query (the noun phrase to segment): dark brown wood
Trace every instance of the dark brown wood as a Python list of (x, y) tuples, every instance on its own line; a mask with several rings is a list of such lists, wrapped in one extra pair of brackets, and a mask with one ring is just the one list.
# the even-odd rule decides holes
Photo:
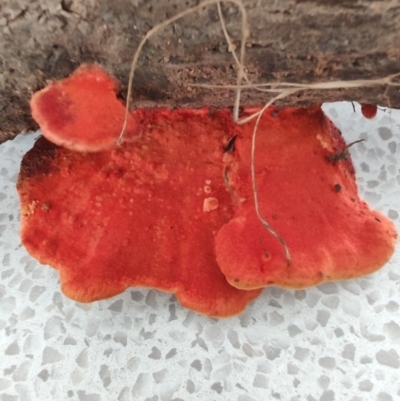
[[(0, 9), (0, 142), (13, 137), (18, 133), (38, 128), (30, 116), (29, 97), (49, 81), (67, 76), (82, 63), (96, 62), (101, 64), (122, 81), (121, 96), (125, 96), (130, 62), (137, 45), (145, 33), (157, 23), (198, 2), (177, 0), (18, 0), (1, 0)], [(244, 0), (249, 18), (251, 35), (247, 42), (246, 68), (251, 81), (285, 81), (309, 83), (333, 80), (372, 79), (400, 72), (400, 0), (375, 1), (371, 0)], [(227, 47), (220, 25), (216, 6), (210, 6), (167, 27), (149, 41), (141, 54), (134, 84), (134, 107), (165, 106), (172, 107), (233, 106), (234, 91), (193, 89), (187, 83), (235, 83), (236, 67)], [(347, 89), (318, 92), (307, 91), (283, 100), (280, 104), (303, 105), (328, 101), (351, 100), (396, 108), (400, 108), (400, 88), (380, 86), (372, 88)], [(224, 3), (223, 10), (229, 32), (238, 48), (240, 43), (240, 12), (232, 4)], [(261, 104), (269, 100), (265, 93), (244, 92), (241, 104)]]

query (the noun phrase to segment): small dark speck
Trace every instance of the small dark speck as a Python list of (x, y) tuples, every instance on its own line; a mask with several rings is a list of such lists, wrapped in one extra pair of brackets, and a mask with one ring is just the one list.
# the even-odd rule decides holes
[(342, 188), (340, 184), (336, 184), (335, 183), (334, 188), (336, 192), (340, 192)]
[(343, 330), (340, 328), (336, 328), (334, 331), (335, 336), (338, 338), (343, 336), (344, 334)]
[(177, 352), (176, 348), (173, 348), (166, 354), (165, 359), (167, 359), (171, 358), (177, 354)]
[(198, 371), (201, 371), (202, 369), (202, 365), (200, 360), (197, 359), (192, 362), (191, 367), (192, 367)]
[(375, 217), (375, 220), (379, 222), (380, 224), (381, 222), (381, 220)]
[(278, 117), (279, 114), (277, 110), (273, 110), (271, 113), (271, 116), (275, 118)]
[(14, 371), (16, 369), (16, 365), (12, 365), (11, 367), (7, 368), (4, 369), (4, 375), (11, 375)]
[(239, 281), (239, 278), (235, 278), (234, 281), (236, 283), (240, 282)]
[(152, 348), (152, 352), (147, 356), (151, 359), (157, 360), (161, 358), (161, 352), (157, 347), (153, 346)]
[(103, 353), (104, 356), (108, 357), (112, 354), (113, 350), (111, 348), (107, 348), (109, 349), (106, 349)]
[(38, 377), (39, 377), (45, 382), (47, 381), (50, 375), (48, 371), (48, 370), (45, 369), (41, 371), (38, 375)]
[(169, 307), (169, 311), (170, 315), (168, 321), (176, 320), (177, 319), (176, 312), (176, 308), (175, 304), (170, 304)]
[(219, 394), (221, 394), (223, 390), (223, 388), (220, 382), (218, 382), (214, 383), (211, 387), (211, 389), (212, 389), (218, 393)]
[(231, 138), (226, 146), (225, 145), (224, 152), (234, 152), (235, 150), (235, 143), (237, 136), (238, 135), (236, 135)]

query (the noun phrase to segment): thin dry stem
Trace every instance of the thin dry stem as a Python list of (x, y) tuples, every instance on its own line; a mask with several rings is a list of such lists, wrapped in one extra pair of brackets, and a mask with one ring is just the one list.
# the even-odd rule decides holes
[(241, 0), (206, 0), (195, 6), (191, 7), (158, 24), (148, 31), (139, 44), (135, 52), (131, 65), (128, 83), (128, 90), (126, 103), (124, 123), (119, 137), (117, 143), (118, 146), (122, 143), (126, 128), (129, 111), (129, 105), (132, 93), (132, 85), (135, 71), (140, 54), (144, 45), (151, 36), (155, 33), (168, 25), (185, 16), (195, 12), (204, 7), (214, 4), (219, 4), (221, 1), (233, 3), (240, 9), (242, 17), (242, 33), (240, 57), (240, 65), (238, 69), (236, 87), (236, 97), (233, 115), (234, 122), (238, 120), (240, 101), (241, 85), (243, 77), (243, 67), (244, 63), (246, 39), (248, 36), (247, 12)]
[[(391, 86), (400, 87), (400, 83), (394, 81), (394, 79), (400, 76), (400, 73), (396, 73), (382, 78), (367, 80), (336, 81), (308, 84), (304, 84), (285, 82), (275, 82), (251, 84), (247, 83), (240, 86), (241, 90), (252, 89), (256, 89), (260, 90), (261, 88), (270, 87), (269, 89), (264, 89), (265, 92), (274, 93), (281, 93), (282, 96), (280, 96), (273, 101), (289, 96), (291, 94), (301, 90), (325, 90), (351, 88), (373, 86), (380, 86), (384, 85)], [(237, 86), (233, 85), (201, 84), (188, 84), (193, 87), (200, 87), (210, 89), (227, 89), (232, 90), (237, 89)], [(251, 115), (236, 122), (239, 124), (243, 124), (248, 122), (257, 117), (264, 110), (261, 110)], [(271, 105), (273, 103), (267, 102)]]
[(224, 18), (222, 12), (221, 7), (221, 3), (220, 0), (217, 4), (218, 12), (221, 25), (226, 41), (228, 45), (228, 50), (232, 55), (235, 61), (238, 68), (242, 68), (243, 70), (243, 77), (247, 83), (251, 85), (251, 83), (248, 78), (247, 75), (244, 70), (244, 66), (241, 63), (236, 54), (235, 49), (235, 48), (232, 42), (229, 34), (227, 30)]
[[(239, 60), (236, 54), (234, 46), (227, 30), (224, 18), (222, 12), (220, 2), (217, 3), (219, 17), (221, 25), (226, 41), (228, 45), (228, 49), (234, 59), (237, 66), (243, 73), (243, 77), (245, 81), (246, 81), (248, 85), (252, 85), (245, 71), (245, 68), (243, 63), (244, 61)], [(254, 89), (261, 92), (271, 92), (276, 93), (277, 91), (269, 89), (265, 89), (255, 86)], [(213, 88), (213, 85), (209, 85), (205, 84), (204, 85), (188, 84), (188, 86), (200, 86), (204, 88)], [(237, 102), (234, 114), (238, 113), (239, 108), (239, 104)], [(234, 121), (237, 122), (238, 120), (238, 115), (234, 116)], [(237, 90), (237, 85), (232, 85), (232, 89)], [(244, 58), (244, 50), (242, 50), (241, 54)], [(240, 94), (235, 98), (240, 100)]]
[(257, 114), (257, 119), (254, 126), (252, 135), (251, 150), (251, 173), (252, 187), (254, 203), (255, 210), (258, 218), (262, 225), (273, 235), (279, 240), (282, 245), (283, 245), (288, 266), (291, 264), (291, 258), (289, 250), (285, 241), (272, 227), (262, 216), (259, 208), (258, 195), (255, 170), (255, 158), (256, 140), (259, 123), (263, 114), (266, 109), (272, 105), (275, 101), (287, 96), (299, 90), (297, 89), (292, 89), (287, 91), (276, 96), (268, 102), (265, 105)]
[[(400, 73), (395, 73), (382, 78), (367, 80), (334, 81), (325, 82), (309, 84), (305, 84), (288, 82), (273, 82), (250, 84), (249, 83), (241, 85), (241, 89), (255, 89), (265, 87), (269, 87), (273, 90), (283, 90), (286, 88), (294, 88), (308, 90), (306, 89), (314, 90), (337, 89), (363, 87), (384, 85), (400, 87), (400, 82), (394, 82), (394, 78), (400, 77)], [(200, 87), (210, 89), (237, 89), (236, 85), (232, 85), (226, 84), (222, 85), (214, 84), (201, 84), (191, 83), (190, 86), (195, 87)]]
[(217, 5), (221, 26), (227, 42), (228, 44), (228, 48), (232, 55), (236, 63), (238, 68), (237, 81), (237, 89), (234, 107), (233, 112), (233, 119), (236, 123), (239, 118), (240, 99), (241, 93), (241, 84), (243, 77), (249, 85), (251, 84), (244, 70), (245, 42), (249, 34), (247, 18), (243, 18), (244, 14), (242, 12), (242, 37), (240, 53), (240, 60), (238, 59), (231, 40), (226, 28), (226, 25), (222, 13), (220, 0)]

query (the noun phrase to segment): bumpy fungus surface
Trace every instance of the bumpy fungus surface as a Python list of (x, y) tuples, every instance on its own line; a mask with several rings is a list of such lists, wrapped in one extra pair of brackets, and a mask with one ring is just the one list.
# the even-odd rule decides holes
[[(68, 78), (52, 83), (42, 90), (34, 94), (30, 102), (33, 117), (40, 126), (43, 135), (50, 141), (56, 144), (73, 150), (94, 152), (107, 149), (114, 145), (118, 138), (123, 124), (125, 113), (125, 108), (121, 101), (115, 96), (118, 89), (118, 82), (110, 77), (104, 69), (96, 65), (83, 65)], [(130, 114), (127, 123), (127, 138), (133, 139), (138, 133), (138, 121)]]
[(235, 151), (225, 157), (225, 167), (232, 193), (236, 201), (235, 217), (219, 231), (216, 240), (217, 262), (230, 283), (237, 288), (250, 289), (273, 285), (291, 288), (308, 287), (325, 281), (357, 277), (373, 272), (387, 262), (394, 251), (397, 235), (394, 224), (382, 214), (372, 210), (358, 196), (353, 167), (343, 140), (338, 131), (324, 115), (320, 107), (307, 109), (291, 108), (279, 111), (273, 108), (264, 113), (259, 126), (255, 151), (255, 173), (261, 215), (285, 241), (291, 255), (291, 264), (287, 263), (282, 244), (264, 228), (256, 216), (250, 171), (251, 141), (254, 123), (245, 126), (235, 140)]
[(63, 293), (77, 301), (87, 302), (110, 297), (123, 291), (130, 286), (147, 286), (174, 293), (183, 305), (200, 313), (212, 316), (230, 316), (240, 313), (250, 301), (257, 297), (260, 291), (241, 291), (229, 285), (216, 263), (214, 242), (216, 233), (233, 215), (231, 198), (223, 179), (222, 162), (224, 148), (235, 130), (227, 110), (211, 113), (207, 109), (198, 111), (184, 111), (150, 110), (141, 112), (142, 135), (137, 141), (97, 153), (82, 153), (55, 146), (41, 137), (23, 159), (18, 185), (22, 209), (21, 226), (22, 242), (31, 254), (42, 263), (48, 264), (59, 270)]

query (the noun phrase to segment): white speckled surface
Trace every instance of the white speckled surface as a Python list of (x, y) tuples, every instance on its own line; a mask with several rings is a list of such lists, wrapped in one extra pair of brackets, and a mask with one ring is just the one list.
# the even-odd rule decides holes
[[(209, 319), (182, 308), (173, 296), (152, 290), (132, 289), (112, 299), (91, 304), (79, 304), (64, 297), (60, 292), (57, 272), (39, 264), (26, 253), (19, 240), (19, 206), (15, 185), (21, 157), (32, 145), (38, 134), (29, 134), (0, 145), (0, 401), (60, 400), (101, 401), (145, 400), (149, 401), (188, 400), (304, 400), (308, 401), (359, 400), (395, 401), (400, 399), (400, 248), (388, 264), (377, 273), (357, 280), (325, 284), (305, 291), (285, 291), (278, 288), (268, 288), (241, 316), (225, 320)], [(400, 230), (400, 111), (379, 110), (376, 119), (367, 120), (348, 103), (324, 105), (325, 110), (343, 132), (347, 141), (367, 139), (351, 148), (361, 194), (372, 205), (393, 219)]]

